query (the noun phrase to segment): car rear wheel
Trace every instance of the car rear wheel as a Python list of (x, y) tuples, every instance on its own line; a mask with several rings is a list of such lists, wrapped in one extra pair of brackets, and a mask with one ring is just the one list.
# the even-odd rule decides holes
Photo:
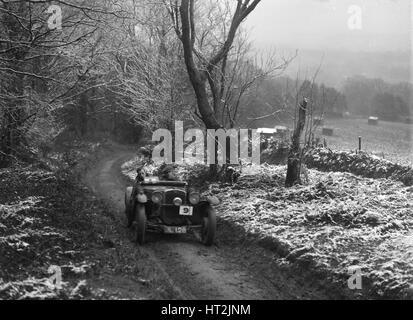
[(138, 244), (143, 245), (145, 240), (146, 227), (147, 219), (145, 210), (145, 206), (141, 204), (140, 204), (136, 206), (135, 215), (135, 229), (134, 227), (135, 240)]
[(201, 233), (201, 239), (203, 244), (207, 246), (209, 246), (213, 245), (215, 239), (216, 229), (216, 214), (215, 209), (210, 206), (206, 206), (205, 211), (206, 217), (203, 218), (203, 223)]

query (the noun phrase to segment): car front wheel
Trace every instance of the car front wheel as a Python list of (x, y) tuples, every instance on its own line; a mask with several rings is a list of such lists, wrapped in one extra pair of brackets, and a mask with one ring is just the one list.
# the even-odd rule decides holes
[(205, 211), (206, 216), (203, 219), (203, 223), (201, 233), (201, 239), (203, 244), (207, 246), (209, 246), (213, 245), (215, 239), (216, 229), (216, 214), (215, 209), (210, 206), (205, 207)]
[(136, 206), (135, 215), (135, 227), (134, 225), (135, 240), (138, 244), (143, 245), (145, 240), (146, 227), (147, 219), (145, 210), (145, 206), (141, 204), (140, 204)]
[(131, 214), (131, 207), (130, 203), (131, 203), (132, 187), (128, 187), (126, 190), (125, 195), (125, 212), (127, 220), (127, 226), (129, 229), (132, 225), (134, 220), (133, 214)]

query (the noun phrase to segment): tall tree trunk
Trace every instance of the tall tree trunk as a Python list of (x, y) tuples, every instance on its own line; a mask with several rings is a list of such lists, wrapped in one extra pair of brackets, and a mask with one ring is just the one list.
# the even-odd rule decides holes
[[(7, 35), (9, 42), (6, 42), (5, 48), (9, 51), (5, 55), (9, 61), (6, 66), (15, 72), (6, 73), (6, 77), (2, 83), (2, 91), (6, 94), (4, 112), (4, 128), (2, 131), (1, 143), (0, 147), (1, 155), (0, 161), (2, 166), (8, 166), (22, 140), (22, 127), (25, 114), (22, 104), (22, 98), (24, 94), (25, 77), (20, 72), (24, 72), (24, 65), (20, 62), (24, 57), (27, 52), (27, 48), (15, 44), (20, 42), (26, 40), (22, 35), (26, 34), (22, 26), (16, 18), (9, 15), (5, 14), (0, 24), (1, 27), (7, 30)], [(11, 11), (17, 12), (19, 17), (25, 17), (27, 8), (25, 2), (15, 3), (7, 3), (5, 8)]]
[[(182, 0), (178, 12), (178, 7), (172, 7), (170, 12), (175, 25), (175, 30), (183, 45), (184, 57), (185, 63), (189, 78), (195, 93), (199, 114), (206, 128), (215, 130), (223, 128), (225, 124), (219, 122), (217, 118), (222, 105), (221, 101), (224, 88), (220, 88), (213, 78), (213, 74), (216, 70), (225, 69), (227, 59), (235, 38), (238, 29), (241, 24), (246, 18), (257, 6), (260, 0), (238, 0), (237, 5), (228, 30), (215, 53), (208, 61), (196, 62), (198, 54), (195, 49), (196, 33), (195, 0)], [(217, 164), (210, 166), (210, 171), (213, 176), (217, 173)], [(210, 91), (213, 97), (212, 104), (207, 91)], [(179, 26), (178, 17), (178, 13), (180, 17), (181, 26)]]
[(182, 23), (182, 34), (181, 39), (183, 46), (185, 63), (190, 80), (195, 93), (199, 112), (207, 129), (219, 129), (221, 126), (215, 117), (215, 113), (210, 104), (207, 91), (207, 76), (205, 71), (198, 70), (197, 66), (194, 59), (194, 32), (192, 22), (193, 24), (193, 1), (183, 0), (180, 8), (180, 12)]
[(300, 144), (301, 136), (305, 126), (307, 106), (308, 104), (307, 99), (304, 99), (302, 103), (299, 104), (298, 122), (296, 124), (295, 130), (292, 139), (292, 143), (288, 158), (288, 162), (287, 175), (285, 185), (286, 187), (290, 187), (296, 184), (301, 184), (301, 178), (300, 176), (301, 172), (301, 165), (302, 157)]

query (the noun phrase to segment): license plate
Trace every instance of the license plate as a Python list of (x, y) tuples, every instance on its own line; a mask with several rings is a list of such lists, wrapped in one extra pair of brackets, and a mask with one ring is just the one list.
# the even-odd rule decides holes
[(184, 227), (176, 227), (164, 226), (164, 233), (169, 234), (185, 234), (187, 233), (187, 229), (184, 225)]
[(180, 206), (179, 215), (184, 216), (192, 216), (193, 214), (193, 207), (189, 206)]

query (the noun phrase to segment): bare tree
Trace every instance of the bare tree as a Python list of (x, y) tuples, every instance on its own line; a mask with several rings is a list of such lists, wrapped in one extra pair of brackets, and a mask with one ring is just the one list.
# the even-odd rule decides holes
[[(187, 103), (185, 95), (190, 85), (186, 78), (185, 67), (182, 60), (182, 49), (169, 20), (169, 14), (164, 6), (148, 1), (142, 1), (138, 4), (133, 3), (128, 6), (133, 14), (128, 22), (118, 26), (116, 30), (110, 32), (113, 36), (109, 45), (112, 50), (106, 57), (107, 65), (112, 72), (110, 82), (106, 88), (115, 95), (119, 106), (135, 123), (150, 130), (161, 127), (173, 129), (175, 119), (189, 118), (190, 105)], [(145, 8), (136, 11), (136, 5), (140, 8), (143, 3)]]
[(99, 41), (98, 31), (100, 26), (108, 16), (121, 17), (121, 11), (112, 9), (117, 0), (110, 0), (103, 2), (94, 0), (90, 1), (80, 0), (55, 1), (62, 9), (62, 21), (61, 28), (50, 28), (48, 8), (50, 3), (46, 1), (29, 0), (25, 1), (5, 1), (0, 1), (0, 100), (4, 101), (0, 105), (0, 119), (2, 123), (0, 133), (0, 161), (3, 165), (7, 165), (11, 158), (16, 155), (20, 146), (25, 144), (26, 133), (40, 117), (44, 119), (52, 116), (53, 111), (59, 109), (63, 103), (74, 99), (94, 85), (87, 82), (96, 59), (96, 45)]
[[(255, 8), (259, 4), (260, 0), (238, 0), (230, 19), (227, 19), (230, 11), (229, 5), (223, 7), (223, 22), (228, 21), (229, 27), (224, 23), (225, 28), (221, 32), (222, 38), (217, 39), (214, 44), (208, 43), (211, 52), (201, 51), (209, 34), (211, 29), (197, 30), (196, 9), (195, 0), (182, 0), (180, 1), (164, 1), (169, 11), (176, 33), (181, 41), (183, 46), (185, 65), (196, 97), (198, 110), (200, 116), (206, 128), (211, 129), (218, 129), (223, 127), (216, 114), (223, 108), (221, 107), (224, 91), (221, 87), (225, 85), (221, 79), (225, 78), (225, 72), (228, 60), (228, 56), (231, 50), (237, 35), (237, 31), (242, 23)], [(212, 101), (210, 101), (210, 93), (212, 96)], [(196, 42), (200, 44), (195, 46)]]
[(276, 59), (276, 51), (272, 50), (267, 52), (253, 53), (251, 44), (247, 40), (247, 36), (238, 37), (233, 50), (229, 55), (227, 63), (227, 70), (222, 71), (220, 82), (222, 92), (221, 97), (221, 122), (224, 127), (234, 128), (239, 121), (241, 107), (250, 107), (254, 102), (259, 86), (267, 79), (276, 77), (283, 73), (288, 65), (294, 58), (293, 56), (287, 59), (282, 58), (280, 62)]
[[(300, 83), (297, 75), (296, 79), (295, 100), (294, 116), (293, 120), (294, 126), (294, 131), (291, 140), (291, 144), (289, 153), (286, 179), (285, 186), (290, 187), (296, 184), (302, 184), (301, 174), (305, 171), (305, 160), (308, 153), (314, 146), (314, 137), (319, 124), (314, 121), (316, 116), (321, 119), (323, 118), (326, 106), (326, 95), (324, 86), (321, 87), (321, 93), (317, 85), (316, 79), (321, 68), (321, 63), (320, 65), (310, 80), (306, 79)], [(333, 105), (329, 106), (330, 108), (335, 104), (337, 97), (334, 101), (330, 101)]]

